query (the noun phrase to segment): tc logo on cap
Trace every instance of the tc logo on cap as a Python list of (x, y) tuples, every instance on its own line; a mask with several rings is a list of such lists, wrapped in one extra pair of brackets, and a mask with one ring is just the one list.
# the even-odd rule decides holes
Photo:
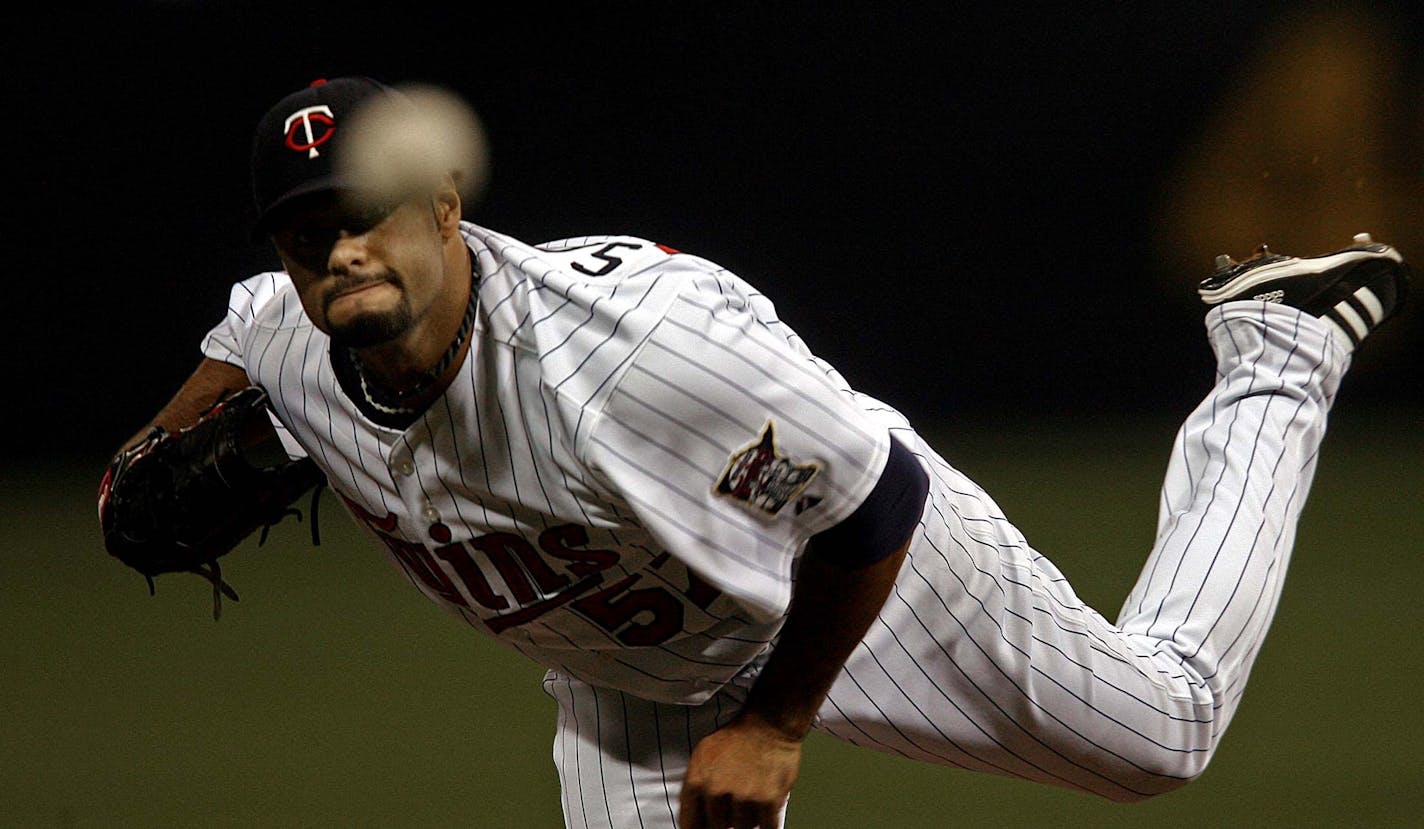
[[(330, 139), (335, 130), (333, 113), (327, 105), (317, 105), (300, 109), (288, 116), (283, 126), (286, 146), (297, 151), (308, 151), (308, 158), (316, 158), (319, 154), (316, 148)], [(298, 136), (299, 126), (305, 137), (305, 144)]]

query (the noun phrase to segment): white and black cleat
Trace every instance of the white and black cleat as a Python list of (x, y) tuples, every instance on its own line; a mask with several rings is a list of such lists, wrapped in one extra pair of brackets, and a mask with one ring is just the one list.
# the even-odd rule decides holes
[(1317, 257), (1299, 258), (1272, 253), (1263, 244), (1253, 256), (1239, 263), (1224, 253), (1216, 258), (1216, 271), (1197, 287), (1203, 302), (1213, 306), (1236, 300), (1264, 301), (1295, 307), (1334, 326), (1354, 346), (1400, 309), (1407, 293), (1409, 269), (1396, 249), (1374, 241), (1368, 232), (1355, 235), (1352, 247)]

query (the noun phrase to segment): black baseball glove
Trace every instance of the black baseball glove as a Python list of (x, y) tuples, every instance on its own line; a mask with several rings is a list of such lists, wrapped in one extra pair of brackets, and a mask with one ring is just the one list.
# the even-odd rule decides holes
[[(152, 594), (154, 576), (174, 572), (194, 572), (213, 585), (214, 619), (220, 616), (222, 594), (237, 601), (237, 594), (223, 581), (218, 560), (260, 527), (265, 541), (267, 529), (289, 514), (301, 515), (289, 506), (306, 491), (325, 485), (324, 477), (309, 458), (263, 466), (244, 456), (244, 443), (258, 417), (266, 420), (268, 396), (260, 386), (249, 386), (214, 404), (193, 426), (173, 433), (155, 426), (141, 442), (118, 455), (107, 469), (99, 490), (99, 514), (107, 552), (145, 576)], [(317, 543), (314, 494), (311, 521), (313, 541)]]

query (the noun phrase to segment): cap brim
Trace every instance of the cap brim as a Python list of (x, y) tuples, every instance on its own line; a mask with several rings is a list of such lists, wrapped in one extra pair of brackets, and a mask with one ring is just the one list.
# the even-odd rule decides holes
[(285, 212), (296, 202), (306, 197), (328, 192), (348, 189), (346, 179), (335, 172), (306, 182), (286, 193), (279, 199), (274, 202), (259, 216), (251, 230), (251, 235), (254, 240), (260, 240), (271, 233), (275, 225)]

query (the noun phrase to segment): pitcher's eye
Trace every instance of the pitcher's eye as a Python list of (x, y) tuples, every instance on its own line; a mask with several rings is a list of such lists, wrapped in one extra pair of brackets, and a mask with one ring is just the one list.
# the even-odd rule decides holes
[(353, 204), (343, 213), (342, 219), (343, 229), (354, 235), (363, 234), (383, 222), (396, 209), (397, 204), (384, 201), (376, 201), (360, 199)]
[(329, 247), (335, 240), (339, 233), (336, 228), (310, 226), (293, 229), (291, 238), (293, 247), (303, 250), (311, 250), (321, 247)]

